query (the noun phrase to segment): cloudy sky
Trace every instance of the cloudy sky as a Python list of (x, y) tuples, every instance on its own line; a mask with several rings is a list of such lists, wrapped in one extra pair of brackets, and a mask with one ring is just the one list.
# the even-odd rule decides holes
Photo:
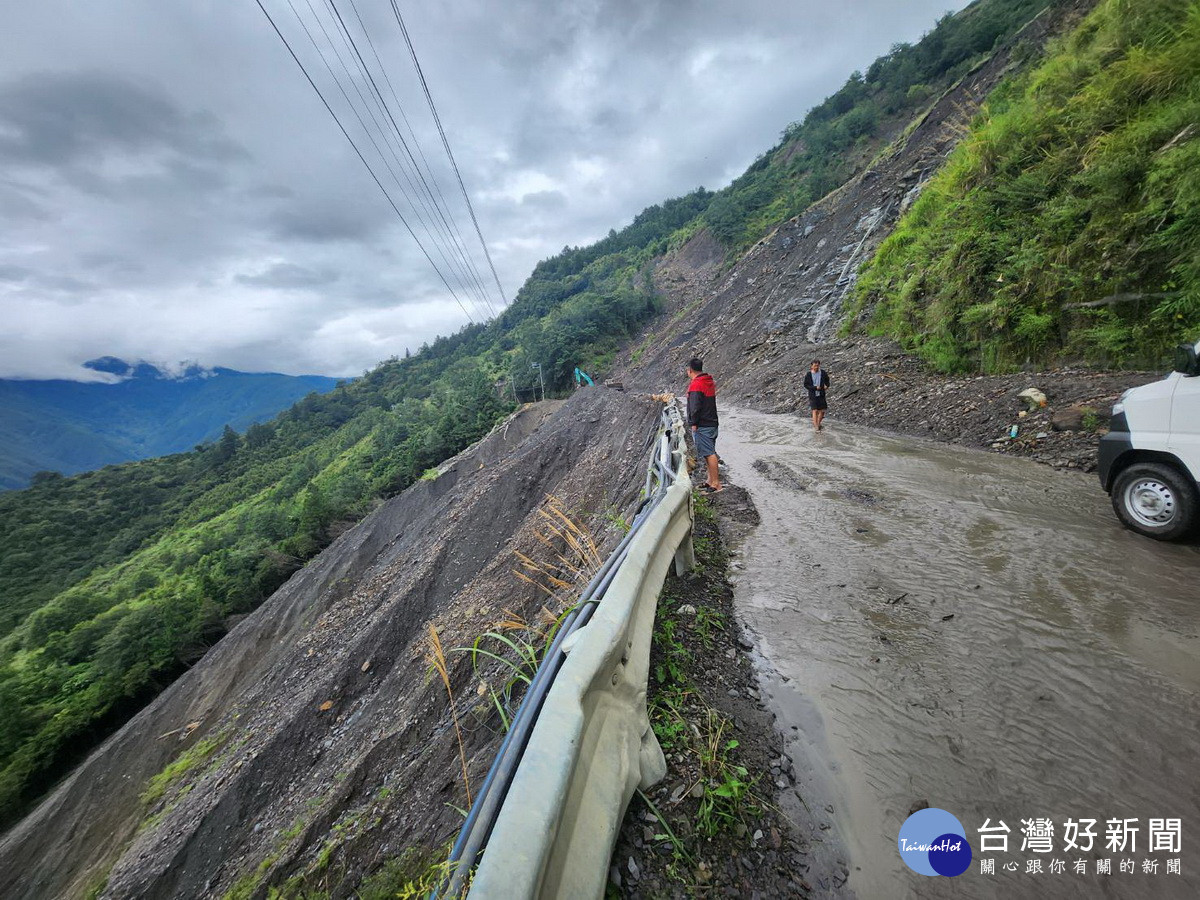
[[(356, 375), (380, 361), (489, 313), (456, 276), (462, 259), (448, 239), (421, 226), (442, 216), (424, 196), (445, 198), (447, 217), (497, 306), (499, 296), (425, 102), (389, 0), (333, 0), (389, 107), (363, 106), (371, 87), (339, 67), (357, 65), (326, 0), (262, 0), (388, 191), (377, 185), (254, 0), (40, 0), (8, 7), (0, 40), (0, 377), (83, 377), (80, 362), (103, 354), (168, 362), (191, 360), (252, 371)], [(965, 0), (791, 0), (726, 3), (679, 0), (451, 0), (397, 0), (508, 300), (541, 258), (620, 228), (648, 204), (703, 186), (719, 189), (777, 141), (780, 131), (895, 43), (919, 39), (941, 13), (966, 6)], [(426, 196), (393, 132), (405, 135), (433, 190)], [(426, 247), (413, 241), (392, 201)]]

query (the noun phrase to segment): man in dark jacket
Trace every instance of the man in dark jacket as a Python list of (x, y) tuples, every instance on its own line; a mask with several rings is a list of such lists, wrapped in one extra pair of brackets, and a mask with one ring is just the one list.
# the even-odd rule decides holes
[(715, 447), (718, 429), (715, 382), (711, 376), (703, 372), (703, 364), (700, 358), (692, 358), (687, 365), (687, 373), (690, 379), (687, 403), (687, 424), (691, 427), (698, 457), (706, 461), (707, 479), (704, 488), (714, 493), (722, 490), (718, 468), (718, 458)]

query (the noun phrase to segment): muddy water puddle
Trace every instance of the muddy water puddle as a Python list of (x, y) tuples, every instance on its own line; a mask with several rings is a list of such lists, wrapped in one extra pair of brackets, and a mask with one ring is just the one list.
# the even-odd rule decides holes
[[(850, 888), (860, 897), (1200, 897), (1200, 717), (1200, 546), (1159, 545), (1120, 528), (1094, 476), (1059, 472), (1029, 462), (831, 424), (818, 435), (800, 418), (723, 410), (719, 450), (733, 483), (748, 489), (763, 521), (745, 542), (736, 590), (740, 613), (762, 652), (765, 693), (788, 739), (806, 805), (829, 828), (822, 832), (829, 855), (847, 858)], [(976, 856), (966, 873), (954, 879), (916, 875), (905, 867), (897, 850), (898, 828), (923, 801), (959, 817)], [(1050, 853), (1023, 851), (1022, 820), (1049, 819), (1054, 829)], [(1181, 819), (1179, 852), (1149, 849), (1151, 819)], [(1063, 850), (1066, 820), (1097, 819), (1093, 851)], [(1120, 853), (1106, 848), (1108, 819), (1137, 819), (1136, 843)], [(1008, 826), (1008, 852), (980, 853), (979, 829), (988, 820)], [(1096, 859), (1111, 859), (1112, 876), (1096, 875)], [(994, 859), (995, 875), (980, 873), (980, 859)], [(1170, 859), (1178, 859), (1182, 874), (1168, 874)], [(1128, 858), (1137, 872), (1119, 870)]]

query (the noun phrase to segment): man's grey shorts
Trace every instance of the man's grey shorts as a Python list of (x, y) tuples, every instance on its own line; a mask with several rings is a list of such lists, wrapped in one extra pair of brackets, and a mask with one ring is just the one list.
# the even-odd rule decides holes
[(710, 456), (716, 455), (715, 443), (718, 435), (718, 427), (714, 426), (705, 426), (701, 427), (697, 427), (693, 435), (696, 448), (697, 456), (702, 459)]

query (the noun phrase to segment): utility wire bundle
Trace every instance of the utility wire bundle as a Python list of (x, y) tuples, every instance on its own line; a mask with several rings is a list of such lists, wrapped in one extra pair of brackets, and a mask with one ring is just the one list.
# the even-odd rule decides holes
[(383, 60), (354, 0), (290, 0), (284, 0), (291, 14), (274, 17), (262, 0), (255, 1), (413, 239), (470, 322), (494, 317), (505, 304), (505, 296), (408, 30), (396, 0), (388, 0), (394, 22), (405, 45), (443, 149), (491, 276), (486, 278), (456, 221), (454, 212), (405, 111)]

